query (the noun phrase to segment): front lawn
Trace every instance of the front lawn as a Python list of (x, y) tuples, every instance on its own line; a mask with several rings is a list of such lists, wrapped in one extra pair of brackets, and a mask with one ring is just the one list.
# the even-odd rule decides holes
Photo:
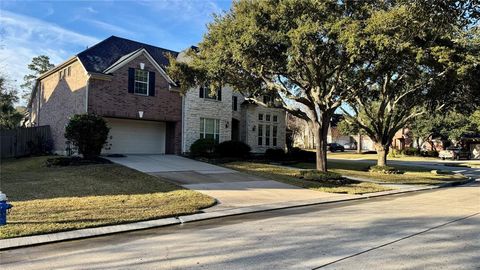
[[(388, 183), (403, 184), (418, 184), (422, 185), (446, 183), (452, 181), (462, 181), (467, 179), (463, 175), (455, 174), (436, 174), (431, 172), (431, 169), (423, 167), (413, 166), (408, 166), (394, 165), (396, 169), (406, 172), (402, 174), (392, 174), (372, 173), (368, 171), (370, 165), (375, 165), (374, 160), (370, 163), (364, 162), (346, 161), (341, 161), (337, 160), (333, 161), (329, 160), (328, 163), (329, 171), (335, 172), (343, 175), (347, 177), (355, 177)], [(310, 163), (297, 163), (290, 166), (303, 169), (314, 169), (316, 164)]]
[[(354, 159), (371, 160), (377, 160), (377, 154), (361, 154), (354, 152), (328, 152), (326, 156), (330, 159), (349, 159), (356, 160)], [(405, 161), (428, 161), (439, 160), (439, 158), (432, 157), (410, 156), (404, 156), (390, 157), (389, 155), (388, 159), (390, 160)]]
[(354, 181), (348, 181), (348, 183), (340, 183), (336, 181), (312, 181), (298, 178), (300, 170), (260, 163), (246, 162), (232, 162), (223, 165), (232, 169), (248, 173), (288, 184), (304, 188), (326, 192), (335, 193), (339, 193), (360, 194), (390, 190), (391, 189), (374, 183)]
[(46, 167), (45, 162), (48, 157), (35, 157), (4, 161), (1, 165), (1, 190), (6, 194), (14, 207), (8, 215), (8, 225), (0, 227), (0, 238), (6, 238), (61, 231), (91, 227), (182, 215), (195, 213), (214, 204), (214, 199), (206, 195), (171, 184), (160, 179), (116, 164), (106, 164), (84, 165), (61, 167)]

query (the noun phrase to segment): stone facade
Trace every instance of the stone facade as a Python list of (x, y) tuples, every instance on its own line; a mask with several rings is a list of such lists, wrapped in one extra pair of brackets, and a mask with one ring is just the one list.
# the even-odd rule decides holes
[[(286, 114), (283, 109), (275, 108), (270, 108), (249, 103), (242, 105), (242, 109), (245, 113), (244, 119), (245, 123), (245, 141), (252, 149), (252, 153), (263, 153), (270, 148), (275, 148), (286, 149)], [(274, 145), (273, 138), (273, 127), (277, 127), (276, 145)], [(261, 146), (259, 139), (259, 126), (262, 126), (261, 131), (262, 129)], [(259, 115), (262, 115), (263, 120), (259, 120)], [(274, 121), (274, 116), (276, 116), (277, 121)]]
[(56, 153), (63, 154), (65, 149), (65, 145), (64, 131), (70, 117), (75, 114), (86, 113), (86, 93), (87, 75), (81, 63), (77, 60), (74, 60), (65, 65), (59, 70), (40, 80), (37, 85), (37, 94), (32, 98), (31, 119), (31, 125), (35, 126), (50, 125), (52, 136), (54, 152)]
[[(88, 109), (89, 113), (94, 113), (106, 117), (122, 118), (127, 119), (162, 121), (170, 123), (167, 127), (171, 126), (174, 130), (173, 142), (167, 142), (167, 144), (173, 143), (174, 149), (169, 151), (167, 146), (167, 153), (180, 153), (181, 149), (181, 140), (182, 98), (179, 91), (170, 88), (168, 82), (144, 55), (140, 55), (112, 73), (111, 79), (90, 79), (88, 98)], [(128, 72), (129, 68), (140, 68), (140, 63), (144, 63), (144, 70), (151, 72), (155, 72), (155, 95), (151, 96), (139, 95), (128, 92)], [(143, 111), (143, 116), (141, 119), (138, 111)]]
[[(184, 101), (184, 105), (183, 152), (189, 152), (191, 144), (200, 138), (200, 118), (218, 119), (220, 124), (219, 142), (232, 140), (232, 133), (233, 121), (238, 121), (238, 139), (244, 142), (250, 146), (253, 153), (263, 153), (269, 148), (280, 148), (285, 149), (286, 129), (286, 115), (283, 109), (269, 108), (244, 102), (245, 98), (241, 95), (232, 91), (229, 87), (222, 88), (221, 100), (214, 100), (200, 97), (199, 88), (192, 89), (185, 94)], [(268, 125), (271, 129), (270, 141), (269, 146), (265, 145), (265, 138), (261, 145), (258, 145), (258, 125), (260, 124), (264, 126)], [(270, 121), (258, 121), (258, 114), (270, 115)], [(273, 145), (273, 126), (277, 126), (277, 142), (276, 146)], [(237, 100), (237, 110), (235, 111), (232, 105), (234, 95)], [(277, 116), (277, 122), (273, 122), (273, 115)]]
[[(200, 118), (215, 119), (219, 119), (219, 142), (231, 140), (232, 105), (232, 90), (227, 87), (222, 88), (221, 100), (218, 100), (200, 97), (200, 91), (198, 87), (185, 92), (183, 109), (184, 117), (183, 140), (183, 152), (190, 152), (190, 147), (196, 140), (200, 139)], [(208, 90), (204, 95), (204, 96), (208, 94)]]

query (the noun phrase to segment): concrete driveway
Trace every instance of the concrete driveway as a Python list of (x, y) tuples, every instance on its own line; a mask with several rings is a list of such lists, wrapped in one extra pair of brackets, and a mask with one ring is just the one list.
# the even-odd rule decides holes
[(207, 212), (257, 205), (316, 199), (321, 198), (344, 197), (348, 195), (327, 193), (305, 189), (271, 180), (258, 177), (242, 173), (229, 169), (175, 155), (130, 155), (126, 157), (112, 158), (107, 158), (111, 161), (133, 169), (153, 175), (182, 186), (186, 188), (201, 192), (217, 199), (218, 203), (216, 206), (203, 210)]

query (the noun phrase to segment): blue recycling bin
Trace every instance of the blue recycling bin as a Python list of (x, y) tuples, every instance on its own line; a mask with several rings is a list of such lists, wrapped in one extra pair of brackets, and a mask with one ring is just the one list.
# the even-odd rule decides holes
[(12, 206), (12, 205), (7, 202), (7, 198), (6, 195), (0, 192), (0, 226), (6, 225), (7, 219), (7, 210), (13, 207)]

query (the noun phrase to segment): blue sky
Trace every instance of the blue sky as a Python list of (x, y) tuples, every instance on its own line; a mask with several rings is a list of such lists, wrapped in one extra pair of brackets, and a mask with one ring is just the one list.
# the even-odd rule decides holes
[(123, 37), (174, 50), (181, 50), (199, 42), (206, 29), (206, 24), (212, 20), (212, 14), (228, 10), (231, 4), (231, 0), (188, 0), (121, 1), (10, 1), (0, 0), (0, 71), (17, 85), (21, 84), (24, 75), (28, 72), (27, 67), (33, 57), (42, 54), (48, 55), (54, 64), (58, 64), (94, 44), (112, 35)]

